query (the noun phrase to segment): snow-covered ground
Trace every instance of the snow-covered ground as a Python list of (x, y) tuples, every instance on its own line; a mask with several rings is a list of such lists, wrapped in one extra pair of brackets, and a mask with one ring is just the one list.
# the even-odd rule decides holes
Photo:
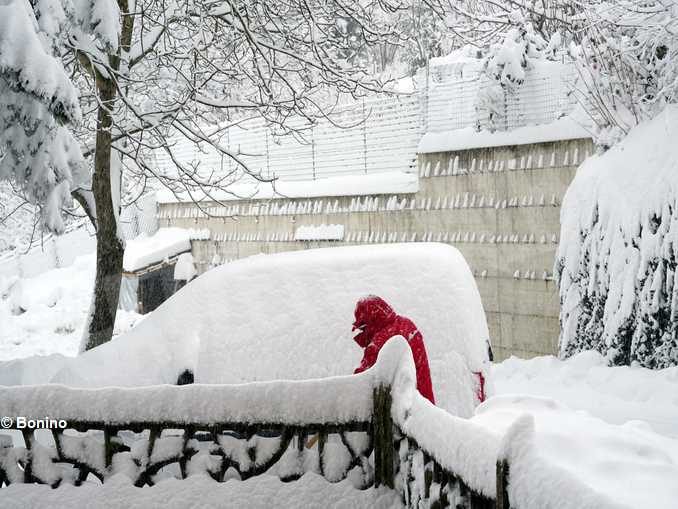
[[(0, 277), (0, 361), (22, 358), (39, 355), (61, 354), (67, 356), (73, 356), (77, 354), (83, 327), (90, 303), (95, 271), (95, 259), (94, 254), (78, 257), (72, 266), (50, 270), (32, 278)], [(128, 329), (141, 317), (135, 313), (119, 311), (116, 322), (116, 335)]]
[(402, 507), (397, 493), (384, 488), (376, 489), (356, 490), (348, 480), (332, 485), (317, 474), (307, 473), (300, 480), (290, 483), (282, 483), (277, 477), (266, 475), (243, 481), (231, 480), (220, 484), (206, 476), (194, 476), (184, 480), (166, 480), (153, 487), (141, 489), (135, 487), (121, 474), (110, 479), (102, 487), (94, 484), (77, 487), (67, 485), (54, 490), (47, 486), (24, 485), (16, 484), (2, 490), (2, 507), (8, 509), (30, 508), (35, 509), (49, 509), (57, 507), (64, 509), (79, 509), (85, 507), (96, 509), (125, 507), (142, 509), (157, 507), (183, 509), (188, 507), (238, 509), (246, 507), (251, 509), (286, 508), (302, 507), (312, 509), (329, 508), (342, 509), (388, 509)]
[(498, 456), (508, 460), (510, 471), (508, 491), (512, 506), (528, 509), (621, 509), (626, 508), (649, 509), (675, 509), (678, 493), (678, 441), (655, 433), (644, 423), (636, 421), (620, 425), (612, 425), (581, 411), (574, 411), (554, 399), (520, 396), (495, 396), (480, 406), (471, 421), (492, 431), (503, 440)]
[(655, 432), (678, 439), (678, 367), (654, 370), (637, 367), (608, 367), (599, 353), (587, 350), (564, 361), (551, 356), (544, 356), (526, 360), (513, 357), (493, 366), (493, 377), (496, 395), (525, 394), (553, 398), (576, 410), (582, 410), (609, 423), (622, 424), (632, 421), (645, 421)]

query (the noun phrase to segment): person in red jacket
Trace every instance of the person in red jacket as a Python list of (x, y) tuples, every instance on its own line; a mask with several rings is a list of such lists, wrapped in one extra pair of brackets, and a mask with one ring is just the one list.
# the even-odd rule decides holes
[(435, 405), (427, 354), (422, 335), (411, 320), (396, 313), (381, 297), (370, 295), (359, 300), (355, 309), (355, 320), (353, 324), (353, 331), (361, 330), (353, 339), (364, 351), (362, 361), (353, 373), (359, 373), (369, 368), (375, 364), (379, 352), (383, 345), (393, 336), (402, 336), (407, 340), (411, 348), (415, 365), (418, 391), (428, 400)]

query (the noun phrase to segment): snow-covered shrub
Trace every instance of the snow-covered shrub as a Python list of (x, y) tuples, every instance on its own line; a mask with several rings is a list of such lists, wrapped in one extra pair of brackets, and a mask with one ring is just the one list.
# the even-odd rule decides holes
[(563, 201), (561, 216), (561, 241), (556, 262), (556, 272), (560, 286), (561, 320), (560, 354), (566, 357), (582, 350), (593, 349), (605, 354), (610, 362), (617, 365), (635, 362), (650, 368), (661, 368), (678, 364), (678, 148), (675, 143), (675, 134), (678, 130), (678, 105), (671, 105), (655, 118), (632, 129), (624, 140), (603, 154), (591, 157), (581, 166)]
[(511, 25), (500, 42), (493, 44), (486, 55), (481, 73), (481, 83), (476, 101), (477, 121), (477, 129), (483, 128), (493, 130), (502, 128), (504, 118), (505, 94), (513, 92), (524, 82), (526, 72), (533, 68), (535, 61), (555, 58), (557, 51), (561, 44), (561, 37), (559, 32), (555, 32), (548, 43), (542, 35), (516, 10), (507, 18)]

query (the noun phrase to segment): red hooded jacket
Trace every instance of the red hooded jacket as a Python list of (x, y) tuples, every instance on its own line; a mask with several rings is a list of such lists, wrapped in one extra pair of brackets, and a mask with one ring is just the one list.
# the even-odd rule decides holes
[(411, 348), (416, 369), (417, 388), (422, 395), (430, 401), (435, 404), (427, 355), (422, 335), (417, 329), (414, 323), (407, 318), (396, 314), (390, 306), (382, 299), (376, 296), (369, 296), (359, 300), (355, 309), (355, 321), (353, 325), (353, 330), (359, 329), (363, 331), (353, 338), (359, 346), (365, 350), (360, 366), (353, 373), (359, 373), (369, 368), (375, 364), (379, 352), (382, 347), (391, 337), (400, 335), (407, 340)]

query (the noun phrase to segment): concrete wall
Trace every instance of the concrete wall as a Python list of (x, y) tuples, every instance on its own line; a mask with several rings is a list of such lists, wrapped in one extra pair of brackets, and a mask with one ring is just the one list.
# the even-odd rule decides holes
[[(559, 329), (557, 289), (552, 279), (554, 258), (560, 228), (559, 217), (561, 199), (575, 172), (576, 167), (592, 150), (591, 140), (576, 140), (507, 147), (474, 149), (455, 152), (423, 154), (418, 157), (420, 189), (414, 194), (239, 201), (237, 219), (227, 216), (235, 212), (217, 204), (209, 210), (210, 218), (192, 204), (161, 204), (158, 211), (160, 225), (210, 229), (209, 239), (193, 241), (193, 251), (201, 272), (211, 265), (255, 254), (331, 246), (403, 241), (441, 241), (453, 244), (463, 253), (475, 274), (487, 316), (496, 357), (502, 359), (512, 354), (523, 357), (555, 353)], [(343, 241), (294, 241), (294, 232), (299, 225), (344, 224), (345, 233)]]

